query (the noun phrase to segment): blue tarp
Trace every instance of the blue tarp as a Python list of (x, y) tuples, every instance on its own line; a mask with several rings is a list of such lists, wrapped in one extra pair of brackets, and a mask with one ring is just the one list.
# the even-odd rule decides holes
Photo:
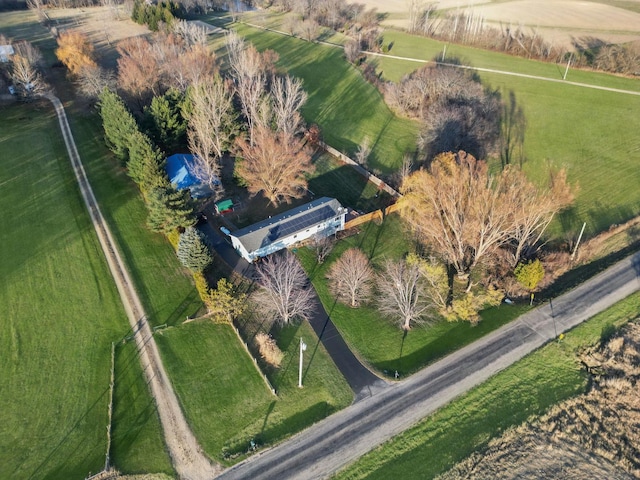
[(179, 190), (188, 188), (191, 192), (192, 197), (197, 198), (206, 197), (212, 194), (211, 190), (208, 186), (203, 184), (190, 172), (190, 168), (193, 164), (193, 160), (194, 156), (190, 154), (175, 154), (167, 158), (166, 169), (170, 182), (176, 186)]

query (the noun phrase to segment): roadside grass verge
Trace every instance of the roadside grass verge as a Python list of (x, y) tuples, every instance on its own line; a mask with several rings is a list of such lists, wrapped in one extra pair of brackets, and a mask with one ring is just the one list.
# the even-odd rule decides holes
[(619, 326), (637, 317), (640, 310), (640, 293), (636, 293), (567, 333), (563, 340), (555, 341), (544, 346), (441, 409), (406, 432), (398, 436), (371, 452), (343, 471), (336, 475), (336, 479), (386, 479), (390, 478), (419, 479), (432, 478), (450, 468), (473, 452), (486, 446), (490, 439), (502, 433), (505, 429), (523, 422), (533, 415), (540, 415), (556, 403), (586, 391), (587, 377), (576, 355), (581, 349), (595, 344), (614, 327)]
[(330, 293), (326, 276), (331, 265), (347, 248), (359, 247), (370, 259), (375, 268), (380, 268), (386, 259), (400, 259), (413, 250), (401, 220), (396, 214), (391, 214), (380, 225), (370, 222), (360, 227), (359, 233), (345, 238), (339, 241), (323, 264), (317, 264), (314, 252), (308, 248), (301, 248), (297, 252), (302, 264), (311, 279), (323, 305), (349, 345), (363, 360), (376, 370), (392, 378), (396, 370), (403, 376), (410, 374), (509, 322), (526, 311), (529, 307), (503, 305), (480, 312), (483, 320), (474, 328), (467, 322), (448, 322), (438, 319), (429, 324), (415, 326), (406, 334), (391, 320), (382, 316), (372, 302), (355, 309), (336, 301), (334, 296)]
[(49, 102), (3, 107), (0, 116), (0, 243), (2, 247), (0, 259), (0, 303), (3, 307), (0, 323), (3, 333), (0, 339), (0, 386), (0, 477), (16, 479), (37, 478), (83, 478), (102, 469), (105, 461), (111, 343), (129, 328), (124, 311), (75, 181), (53, 109)]
[[(285, 355), (281, 368), (270, 375), (271, 382), (278, 393), (277, 397), (270, 393), (230, 325), (219, 325), (203, 320), (163, 331), (156, 338), (166, 360), (166, 365), (190, 423), (205, 450), (217, 460), (227, 465), (238, 462), (251, 452), (251, 440), (259, 447), (269, 446), (318, 421), (351, 403), (353, 394), (319, 342), (307, 323), (284, 328), (277, 336), (279, 346)], [(303, 372), (303, 389), (298, 389), (298, 348), (300, 335), (310, 347), (306, 351)]]
[[(364, 139), (368, 138), (372, 151), (369, 161), (370, 170), (377, 169), (384, 173), (391, 173), (400, 167), (404, 153), (415, 151), (416, 145), (417, 125), (415, 121), (398, 117), (390, 111), (377, 89), (363, 79), (361, 73), (344, 59), (342, 49), (308, 42), (303, 40), (236, 23), (225, 25), (235, 30), (256, 46), (258, 50), (272, 49), (279, 54), (278, 67), (303, 80), (304, 89), (310, 96), (301, 111), (307, 123), (316, 123), (321, 127), (323, 139), (330, 145), (352, 156)], [(214, 14), (201, 18), (214, 24), (227, 21)]]

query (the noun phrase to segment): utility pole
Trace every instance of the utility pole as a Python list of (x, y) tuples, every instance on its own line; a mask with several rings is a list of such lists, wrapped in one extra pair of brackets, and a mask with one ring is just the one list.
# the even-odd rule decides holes
[(298, 387), (301, 388), (303, 387), (302, 382), (303, 359), (303, 352), (306, 350), (307, 346), (304, 342), (301, 336), (300, 339), (300, 344), (299, 365), (299, 380)]
[(580, 233), (576, 244), (574, 248), (573, 252), (571, 256), (571, 260), (573, 261), (575, 256), (582, 237), (586, 226), (586, 222), (584, 222)]
[(566, 80), (566, 77), (568, 73), (569, 68), (572, 58), (572, 54), (570, 54), (570, 56), (568, 60), (566, 68), (563, 76), (563, 80)]

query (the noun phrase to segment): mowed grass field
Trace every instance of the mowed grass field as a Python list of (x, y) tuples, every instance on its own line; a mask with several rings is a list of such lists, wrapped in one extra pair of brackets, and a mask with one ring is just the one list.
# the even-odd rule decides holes
[[(524, 168), (530, 177), (541, 183), (545, 181), (545, 169), (548, 162), (559, 168), (567, 168), (569, 181), (578, 186), (576, 200), (572, 208), (560, 215), (553, 228), (556, 235), (576, 234), (583, 222), (587, 222), (587, 233), (595, 233), (640, 214), (640, 114), (640, 96), (488, 72), (478, 72), (479, 77), (488, 88), (500, 91), (505, 100), (513, 91), (517, 104), (523, 109), (527, 122), (524, 148), (526, 159)], [(564, 71), (563, 66), (528, 60), (497, 53), (447, 44), (447, 56), (455, 56), (475, 67), (495, 69), (561, 80)], [(445, 43), (388, 30), (384, 35), (386, 43), (392, 42), (391, 55), (429, 60), (442, 53)], [(619, 77), (586, 71), (570, 70), (566, 80), (587, 84), (640, 92), (640, 80)], [(385, 78), (397, 81), (404, 75), (420, 67), (419, 63), (383, 57), (373, 57)]]
[(587, 375), (579, 361), (578, 354), (585, 347), (597, 344), (604, 333), (637, 317), (640, 310), (640, 293), (636, 293), (567, 333), (564, 339), (550, 343), (526, 357), (438, 411), (415, 426), (374, 450), (334, 477), (341, 480), (400, 478), (404, 480), (419, 480), (430, 479), (444, 472), (476, 450), (484, 447), (490, 439), (502, 433), (505, 429), (523, 422), (533, 415), (540, 415), (554, 404), (583, 392), (587, 387)]
[[(127, 320), (75, 182), (53, 109), (46, 103), (39, 105), (0, 107), (0, 299), (2, 307), (0, 345), (0, 447), (0, 478), (82, 478), (103, 468), (107, 444), (106, 433), (112, 343), (129, 330)], [(155, 409), (151, 409), (148, 436), (164, 454)], [(121, 431), (129, 431), (129, 421), (117, 414), (114, 420)], [(163, 466), (156, 471), (172, 471), (166, 457)], [(115, 401), (123, 402), (130, 393), (122, 391)], [(131, 449), (135, 451), (138, 445), (132, 441)], [(129, 451), (121, 456), (126, 461)], [(148, 394), (144, 391), (140, 394), (148, 399)]]
[(340, 240), (323, 263), (318, 265), (314, 252), (309, 248), (298, 249), (298, 255), (314, 286), (325, 308), (345, 339), (372, 368), (391, 378), (396, 370), (404, 377), (496, 329), (528, 310), (528, 306), (505, 305), (481, 311), (482, 321), (475, 327), (466, 322), (449, 322), (436, 318), (431, 323), (413, 325), (412, 329), (406, 333), (392, 320), (381, 315), (377, 308), (374, 298), (355, 309), (337, 301), (329, 289), (326, 276), (334, 262), (349, 248), (357, 248), (363, 251), (377, 271), (381, 270), (386, 260), (400, 259), (415, 249), (403, 234), (405, 227), (398, 215), (393, 214), (386, 217), (381, 225), (370, 222), (360, 227), (357, 234)]
[[(247, 40), (254, 44), (258, 50), (272, 49), (279, 54), (278, 67), (302, 80), (304, 88), (309, 96), (301, 111), (308, 123), (316, 123), (321, 127), (323, 141), (351, 156), (357, 151), (359, 145), (367, 138), (372, 149), (369, 159), (370, 169), (377, 169), (384, 173), (391, 173), (401, 165), (403, 154), (415, 152), (415, 141), (418, 126), (415, 121), (398, 117), (389, 110), (379, 92), (363, 79), (359, 71), (344, 59), (342, 49), (321, 45), (237, 23), (225, 26), (234, 29)], [(225, 18), (210, 16), (202, 19), (213, 24), (223, 24)]]

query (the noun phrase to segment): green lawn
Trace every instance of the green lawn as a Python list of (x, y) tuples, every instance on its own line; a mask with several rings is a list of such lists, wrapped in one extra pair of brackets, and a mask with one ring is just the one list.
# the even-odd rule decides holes
[(407, 240), (402, 222), (396, 214), (392, 214), (379, 226), (372, 222), (363, 225), (359, 234), (351, 236), (340, 241), (323, 264), (318, 265), (311, 249), (299, 249), (298, 254), (316, 289), (324, 306), (348, 343), (370, 366), (384, 374), (391, 376), (396, 370), (403, 375), (413, 373), (428, 364), (454, 351), (512, 320), (529, 308), (504, 305), (486, 310), (481, 313), (482, 321), (474, 328), (467, 322), (449, 322), (438, 320), (431, 324), (416, 326), (406, 334), (394, 323), (381, 315), (372, 303), (355, 309), (336, 301), (328, 289), (326, 275), (331, 265), (347, 248), (356, 247), (362, 249), (369, 257), (375, 267), (380, 267), (385, 259), (401, 258), (414, 249)]
[[(231, 26), (260, 50), (273, 49), (279, 54), (278, 66), (293, 75), (302, 79), (309, 98), (301, 111), (308, 123), (316, 123), (321, 127), (323, 139), (332, 146), (348, 154), (353, 154), (366, 136), (369, 140), (373, 150), (368, 162), (371, 169), (378, 169), (385, 173), (392, 172), (400, 166), (404, 152), (414, 152), (418, 124), (411, 120), (399, 118), (390, 111), (377, 89), (364, 80), (359, 71), (349, 64), (343, 57), (342, 49), (317, 44), (240, 24)], [(213, 23), (219, 23), (225, 20), (213, 15), (202, 18)]]
[(308, 180), (308, 188), (317, 196), (328, 196), (338, 199), (345, 206), (366, 212), (370, 212), (388, 206), (390, 199), (390, 195), (380, 191), (376, 185), (368, 181), (351, 166), (343, 164), (328, 154), (321, 154), (314, 160), (315, 172)]
[[(207, 454), (221, 462), (225, 459), (223, 447), (232, 452), (244, 448), (252, 436), (266, 443), (272, 443), (303, 428), (351, 402), (351, 391), (326, 355), (320, 352), (310, 371), (309, 387), (301, 391), (291, 387), (291, 379), (296, 375), (291, 369), (281, 381), (275, 381), (279, 396), (275, 404), (269, 407), (274, 400), (233, 331), (227, 327), (202, 323), (182, 325), (187, 316), (194, 316), (202, 306), (189, 275), (180, 265), (171, 247), (164, 237), (150, 232), (144, 227), (146, 215), (145, 207), (135, 186), (104, 146), (100, 124), (95, 116), (84, 115), (69, 101), (66, 106), (78, 147), (98, 200), (125, 257), (152, 324), (173, 326), (156, 337), (165, 366), (180, 398), (183, 409), (197, 437)], [(135, 405), (135, 413), (119, 410), (132, 424), (128, 433), (119, 432), (127, 442), (132, 438), (144, 445), (155, 444), (143, 422), (149, 413), (147, 403), (141, 398)], [(143, 471), (147, 459), (138, 453), (133, 453), (121, 463), (132, 471)], [(252, 398), (248, 403), (237, 402), (237, 397), (245, 394)], [(141, 379), (130, 378), (132, 384)]]
[[(479, 72), (480, 78), (488, 87), (499, 90), (505, 98), (513, 90), (518, 104), (523, 108), (527, 121), (527, 128), (524, 147), (527, 160), (524, 168), (532, 179), (544, 182), (544, 166), (549, 160), (554, 166), (567, 168), (570, 182), (578, 185), (578, 192), (574, 206), (559, 217), (552, 227), (552, 233), (559, 235), (577, 234), (583, 222), (587, 222), (587, 234), (597, 233), (616, 223), (622, 223), (640, 213), (640, 154), (637, 143), (637, 133), (640, 129), (640, 96), (609, 92), (556, 83), (484, 72)], [(490, 68), (561, 79), (563, 69), (559, 66), (466, 47), (448, 45), (446, 55), (459, 55), (468, 63), (475, 67)], [(442, 51), (443, 43), (394, 31), (386, 31), (385, 41), (394, 41), (390, 54), (428, 59)], [(568, 80), (614, 88), (640, 91), (640, 81), (598, 73), (578, 70), (569, 72)], [(419, 68), (421, 64), (400, 60), (374, 57), (386, 78), (396, 81), (404, 74)]]
[[(105, 455), (111, 342), (121, 337), (130, 328), (75, 182), (53, 110), (49, 103), (40, 105), (2, 107), (0, 117), (0, 227), (0, 242), (2, 249), (0, 264), (0, 302), (3, 306), (0, 360), (3, 366), (0, 373), (0, 478), (83, 478), (102, 469)], [(155, 410), (149, 413), (149, 437), (161, 442)], [(147, 463), (148, 471), (172, 471), (166, 456), (162, 465)], [(128, 420), (115, 416), (114, 423), (125, 432), (128, 427)], [(125, 401), (126, 396), (117, 392), (116, 402)], [(123, 451), (122, 457), (125, 462), (129, 453)], [(141, 372), (137, 364), (131, 370)]]
[[(156, 337), (175, 387), (188, 418), (204, 449), (217, 460), (229, 465), (241, 459), (249, 450), (251, 439), (259, 446), (268, 446), (302, 429), (351, 403), (352, 394), (346, 382), (337, 370), (308, 324), (285, 328), (278, 337), (279, 347), (286, 353), (281, 368), (270, 375), (272, 384), (278, 393), (277, 397), (271, 394), (230, 326), (213, 324), (207, 320), (166, 330)], [(298, 348), (300, 334), (309, 346), (305, 355), (303, 389), (298, 389)]]
[(569, 332), (563, 340), (551, 343), (533, 353), (435, 413), (416, 426), (379, 447), (337, 475), (337, 479), (383, 479), (396, 478), (421, 480), (432, 478), (450, 468), (476, 450), (485, 447), (488, 441), (510, 427), (521, 423), (533, 415), (540, 415), (554, 404), (585, 391), (587, 384), (587, 377), (577, 357), (577, 352), (586, 346), (596, 344), (603, 333), (608, 331), (611, 325), (618, 326), (638, 316), (640, 309), (640, 294), (637, 293)]

